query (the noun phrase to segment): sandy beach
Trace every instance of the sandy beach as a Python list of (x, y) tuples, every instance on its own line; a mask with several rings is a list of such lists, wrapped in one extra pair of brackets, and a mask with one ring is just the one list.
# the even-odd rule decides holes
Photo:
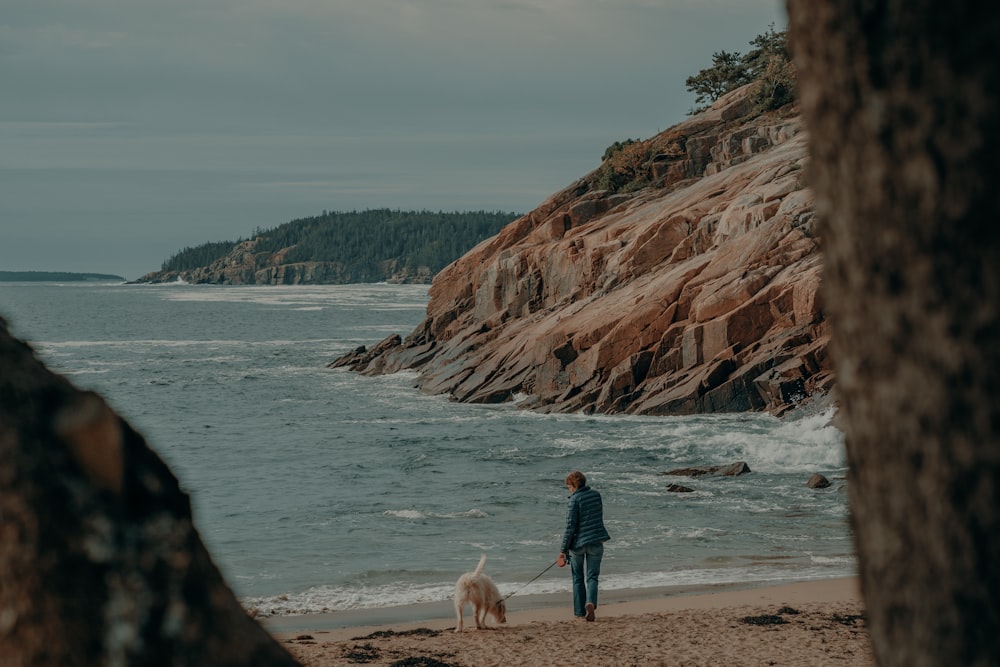
[(510, 598), (507, 625), (477, 631), (466, 613), (466, 631), (454, 633), (455, 618), (450, 602), (369, 614), (330, 614), (265, 620), (265, 625), (302, 664), (311, 667), (359, 664), (404, 667), (472, 667), (496, 665), (550, 666), (603, 665), (741, 666), (874, 665), (860, 594), (855, 577), (742, 588), (735, 586), (712, 589), (611, 592), (603, 596), (594, 623), (573, 619), (568, 596)]

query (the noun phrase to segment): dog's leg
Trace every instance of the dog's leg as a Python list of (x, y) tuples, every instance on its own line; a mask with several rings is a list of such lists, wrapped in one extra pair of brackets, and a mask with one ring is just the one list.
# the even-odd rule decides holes
[(464, 603), (461, 603), (456, 600), (455, 605), (457, 620), (457, 624), (455, 630), (456, 634), (463, 631), (463, 611)]

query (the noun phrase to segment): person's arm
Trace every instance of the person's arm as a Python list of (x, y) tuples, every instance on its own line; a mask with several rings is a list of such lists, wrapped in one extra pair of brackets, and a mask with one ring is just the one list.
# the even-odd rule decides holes
[(571, 501), (568, 509), (565, 529), (560, 551), (560, 555), (568, 556), (568, 550), (577, 531), (579, 526), (579, 503)]

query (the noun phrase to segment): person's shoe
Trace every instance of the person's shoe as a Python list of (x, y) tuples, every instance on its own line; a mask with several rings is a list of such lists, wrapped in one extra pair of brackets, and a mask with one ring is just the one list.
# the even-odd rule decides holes
[(586, 613), (585, 620), (592, 623), (595, 619), (595, 605), (592, 603), (587, 603), (586, 608)]

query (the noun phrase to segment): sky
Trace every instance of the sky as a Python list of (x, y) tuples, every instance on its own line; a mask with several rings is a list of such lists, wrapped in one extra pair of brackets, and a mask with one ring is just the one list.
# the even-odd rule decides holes
[(530, 211), (552, 194), (598, 167), (605, 148), (617, 140), (647, 138), (681, 121), (696, 104), (684, 80), (710, 64), (713, 51), (746, 51), (755, 35), (787, 25), (783, 0), (132, 0), (5, 0), (0, 20), (0, 270), (78, 271), (117, 274), (134, 281), (186, 246), (251, 237), (255, 231), (327, 212), (370, 209)]

